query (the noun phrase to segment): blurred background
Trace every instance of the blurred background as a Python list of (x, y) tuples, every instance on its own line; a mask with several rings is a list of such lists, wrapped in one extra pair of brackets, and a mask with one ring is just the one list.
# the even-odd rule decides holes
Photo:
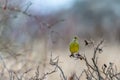
[[(85, 47), (84, 44), (84, 40), (92, 40), (96, 43), (103, 39), (105, 40), (105, 42), (103, 46), (103, 54), (99, 56), (102, 59), (99, 64), (100, 65), (104, 62), (108, 63), (111, 61), (119, 65), (119, 60), (116, 58), (119, 58), (120, 40), (120, 1), (118, 0), (0, 0), (0, 46), (1, 54), (5, 59), (6, 63), (10, 62), (7, 65), (8, 68), (12, 68), (16, 70), (23, 68), (23, 64), (27, 66), (26, 68), (33, 66), (42, 65), (41, 70), (45, 67), (45, 71), (41, 71), (42, 73), (50, 69), (45, 65), (48, 65), (51, 52), (54, 56), (59, 56), (61, 61), (60, 65), (61, 65), (64, 70), (66, 75), (68, 74), (69, 75), (74, 72), (77, 72), (78, 68), (82, 70), (84, 66), (79, 65), (79, 64), (83, 64), (82, 60), (81, 63), (77, 61), (76, 62), (70, 58), (69, 57), (70, 53), (68, 48), (69, 44), (69, 43), (76, 34), (79, 38), (79, 40), (81, 47), (81, 54), (87, 53), (86, 54), (89, 59), (92, 55), (93, 49), (93, 47)], [(74, 65), (69, 70), (68, 68), (69, 64), (70, 65)], [(17, 64), (14, 66), (13, 68), (13, 64)], [(81, 71), (77, 73), (81, 73)]]

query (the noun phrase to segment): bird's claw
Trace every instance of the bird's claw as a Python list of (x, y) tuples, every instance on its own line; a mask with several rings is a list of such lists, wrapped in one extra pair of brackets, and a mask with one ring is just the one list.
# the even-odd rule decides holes
[(74, 57), (73, 53), (72, 55), (71, 53), (70, 57)]

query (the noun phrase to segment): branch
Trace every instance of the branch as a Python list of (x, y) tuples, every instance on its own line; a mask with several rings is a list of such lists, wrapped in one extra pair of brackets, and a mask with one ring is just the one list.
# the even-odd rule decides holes
[[(51, 53), (50, 64), (52, 65), (59, 69), (61, 73), (64, 80), (67, 80), (67, 78), (66, 78), (64, 73), (60, 66), (58, 65), (59, 59), (59, 57), (57, 57), (54, 59), (52, 59), (52, 55)], [(56, 60), (56, 61), (55, 62), (55, 60)]]
[(98, 74), (98, 76), (99, 80), (101, 80), (102, 77), (101, 76), (99, 69), (97, 65), (96, 58), (97, 51), (98, 51), (100, 46), (103, 42), (105, 40), (102, 40), (97, 46), (94, 51), (94, 54), (92, 60), (94, 65), (96, 69), (96, 71)]
[[(102, 44), (104, 40), (100, 41), (100, 42), (94, 49), (94, 51), (92, 59), (93, 65), (90, 64), (85, 55), (83, 56), (79, 54), (80, 55), (73, 56), (74, 58), (85, 61), (87, 68), (88, 68), (85, 72), (87, 77), (91, 78), (91, 77), (95, 79), (96, 80), (97, 80), (96, 75), (97, 75), (99, 80), (103, 79), (103, 78), (100, 73), (99, 67), (97, 65), (98, 58), (96, 57), (97, 53), (97, 50), (98, 52), (101, 48), (100, 47)], [(94, 75), (94, 73), (95, 72), (98, 74)], [(92, 71), (91, 72), (91, 70), (92, 70)]]
[[(55, 71), (56, 73), (56, 66), (55, 69), (49, 72), (45, 73), (44, 74), (40, 79), (39, 76), (40, 75), (39, 72), (39, 66), (38, 66), (35, 73), (35, 76), (34, 76), (28, 80), (44, 80), (46, 77), (47, 76), (54, 73)], [(22, 79), (21, 78), (21, 80), (22, 80)]]
[(46, 76), (51, 74), (55, 72), (56, 72), (56, 66), (55, 69), (53, 71), (45, 73), (40, 79), (41, 80), (45, 79)]
[(93, 59), (97, 58), (96, 57), (96, 55), (97, 51), (101, 48), (99, 48), (100, 46), (104, 41), (103, 39), (97, 46), (94, 51)]
[(26, 13), (29, 8), (32, 4), (33, 3), (29, 1), (26, 5), (27, 6), (23, 12), (24, 13)]

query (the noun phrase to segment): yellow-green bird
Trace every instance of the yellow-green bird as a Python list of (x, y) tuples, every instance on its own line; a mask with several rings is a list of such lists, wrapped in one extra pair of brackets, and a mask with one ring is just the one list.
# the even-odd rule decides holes
[(78, 37), (76, 35), (70, 43), (69, 48), (69, 49), (71, 53), (70, 57), (73, 56), (74, 58), (74, 54), (79, 54), (79, 50), (80, 46), (78, 41)]

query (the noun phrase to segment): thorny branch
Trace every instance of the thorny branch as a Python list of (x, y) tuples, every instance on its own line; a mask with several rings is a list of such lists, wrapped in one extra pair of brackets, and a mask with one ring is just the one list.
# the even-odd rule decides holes
[(54, 68), (55, 69), (49, 72), (45, 73), (44, 74), (42, 77), (38, 77), (40, 76), (39, 67), (40, 66), (38, 66), (35, 73), (35, 76), (34, 76), (28, 80), (44, 80), (46, 77), (47, 76), (56, 72), (56, 67)]
[(94, 60), (96, 60), (96, 56), (97, 52), (98, 51), (100, 46), (103, 42), (105, 40), (102, 40), (97, 46), (94, 51), (94, 55), (92, 59), (94, 65), (98, 74), (98, 76), (99, 80), (101, 80), (101, 78), (102, 78), (100, 73), (99, 70), (98, 65), (97, 67), (97, 62)]
[[(50, 64), (52, 65), (59, 69), (62, 75), (63, 79), (63, 80), (67, 80), (67, 78), (66, 78), (64, 73), (62, 69), (58, 64), (59, 60), (59, 57), (57, 57), (54, 59), (52, 59), (52, 55), (51, 53)], [(55, 62), (55, 60), (56, 60), (56, 61)]]
[[(98, 60), (97, 53), (101, 51), (101, 50), (104, 51), (99, 47), (103, 44), (104, 40), (101, 40), (99, 44), (97, 44), (97, 45), (94, 49), (92, 60), (93, 64), (94, 65), (90, 64), (85, 55), (84, 56), (80, 55), (75, 56), (73, 57), (84, 61), (85, 61), (87, 67), (88, 68), (84, 70), (84, 72), (87, 78), (85, 79), (90, 80), (94, 80), (92, 79), (97, 80), (117, 80), (115, 79), (120, 80), (120, 73), (117, 72), (117, 68), (116, 65), (114, 69), (113, 65), (114, 64), (110, 62), (109, 66), (108, 66), (105, 64), (103, 65), (102, 70), (102, 72), (99, 66), (97, 64)], [(82, 71), (81, 76), (83, 73)]]
[(50, 64), (50, 65), (55, 66), (54, 70), (53, 70), (50, 72), (44, 73), (44, 75), (43, 76), (39, 78), (39, 74), (40, 76), (39, 71), (39, 67), (38, 65), (37, 70), (35, 74), (37, 74), (35, 76), (30, 79), (31, 80), (44, 80), (46, 77), (47, 76), (56, 72), (56, 71), (58, 68), (61, 73), (63, 78), (63, 80), (67, 80), (67, 78), (66, 78), (64, 73), (62, 69), (58, 64), (59, 60), (59, 57), (57, 57), (53, 59), (52, 60), (52, 55), (51, 53)]
[[(103, 40), (95, 47), (94, 52), (92, 59), (93, 65), (90, 64), (87, 59), (85, 55), (83, 57), (82, 55), (75, 57), (78, 58), (81, 60), (84, 60), (88, 69), (86, 72), (86, 74), (88, 74), (87, 71), (89, 72), (93, 79), (94, 78), (96, 80), (98, 79), (92, 74), (95, 72), (97, 72), (98, 78), (100, 80), (102, 79), (99, 68), (98, 69), (97, 63), (97, 59), (96, 54), (97, 56), (97, 52), (100, 48), (100, 44), (101, 46), (104, 40)], [(93, 72), (91, 72), (92, 69)]]
[(55, 72), (56, 72), (56, 67), (53, 71), (45, 73), (41, 78), (40, 80), (46, 79), (45, 78), (46, 76), (51, 74)]

